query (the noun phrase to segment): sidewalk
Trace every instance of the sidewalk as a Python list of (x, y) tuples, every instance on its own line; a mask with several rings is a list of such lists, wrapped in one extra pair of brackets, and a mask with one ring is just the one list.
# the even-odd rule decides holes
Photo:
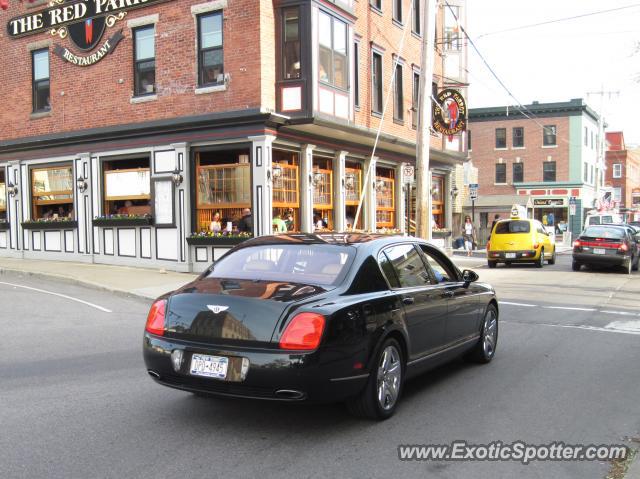
[(154, 299), (164, 293), (175, 289), (195, 279), (198, 275), (189, 273), (167, 272), (160, 270), (96, 264), (91, 264), (61, 261), (35, 260), (8, 258), (0, 258), (0, 275), (4, 272), (13, 272), (47, 278), (55, 278), (74, 283), (85, 284), (99, 289), (136, 296), (147, 299)]

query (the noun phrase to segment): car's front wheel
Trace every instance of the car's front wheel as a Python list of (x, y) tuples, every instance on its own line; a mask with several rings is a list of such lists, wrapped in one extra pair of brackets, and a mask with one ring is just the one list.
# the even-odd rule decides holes
[(554, 247), (553, 253), (551, 258), (548, 260), (548, 264), (551, 265), (555, 265), (556, 261), (556, 248)]
[(387, 419), (393, 415), (397, 407), (401, 392), (404, 378), (404, 362), (401, 347), (395, 339), (389, 338), (384, 342), (377, 355), (369, 379), (365, 388), (360, 394), (347, 403), (350, 412), (357, 416), (380, 420)]
[(480, 363), (488, 363), (493, 359), (497, 345), (498, 335), (498, 313), (496, 307), (492, 304), (487, 306), (484, 318), (483, 325), (479, 340), (472, 350), (468, 353), (467, 358), (472, 361)]

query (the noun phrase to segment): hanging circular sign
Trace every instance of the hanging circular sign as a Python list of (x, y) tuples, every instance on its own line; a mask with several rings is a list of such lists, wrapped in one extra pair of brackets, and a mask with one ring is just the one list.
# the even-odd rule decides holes
[(465, 99), (459, 91), (452, 89), (443, 89), (437, 96), (437, 102), (434, 107), (432, 126), (435, 130), (444, 135), (451, 136), (466, 130), (467, 118), (467, 111)]

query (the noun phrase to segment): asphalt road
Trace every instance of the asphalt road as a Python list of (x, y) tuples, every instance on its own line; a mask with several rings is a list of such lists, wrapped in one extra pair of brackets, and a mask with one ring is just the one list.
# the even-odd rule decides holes
[[(407, 384), (398, 414), (382, 424), (351, 418), (342, 406), (296, 406), (239, 400), (204, 399), (156, 385), (146, 374), (141, 355), (141, 338), (149, 302), (59, 282), (7, 274), (0, 276), (0, 478), (173, 477), (272, 477), (561, 478), (604, 478), (610, 466), (607, 462), (535, 462), (525, 466), (515, 462), (399, 462), (398, 444), (445, 444), (458, 439), (476, 444), (522, 440), (528, 443), (617, 444), (640, 435), (640, 273), (630, 276), (616, 272), (571, 272), (568, 256), (561, 256), (557, 265), (539, 270), (529, 266), (500, 267), (489, 271), (481, 260), (461, 258), (460, 265), (477, 265), (481, 280), (493, 283), (501, 300), (500, 333), (497, 354), (491, 365), (481, 366), (455, 361)], [(90, 305), (16, 285), (56, 292), (94, 304)]]

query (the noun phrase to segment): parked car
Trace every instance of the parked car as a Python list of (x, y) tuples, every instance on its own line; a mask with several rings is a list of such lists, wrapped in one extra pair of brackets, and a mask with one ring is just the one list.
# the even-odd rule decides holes
[(587, 227), (573, 243), (573, 258), (572, 267), (573, 271), (579, 271), (582, 265), (622, 266), (626, 273), (630, 274), (632, 270), (637, 270), (640, 256), (638, 246), (639, 237), (632, 227), (625, 225), (597, 225)]
[(622, 215), (612, 212), (595, 212), (593, 213), (588, 213), (585, 220), (585, 225), (587, 226), (591, 225), (608, 224), (620, 224), (624, 222)]
[(494, 227), (486, 247), (487, 251), (487, 263), (490, 268), (495, 268), (498, 263), (506, 263), (506, 264), (527, 262), (534, 263), (537, 267), (542, 268), (545, 260), (551, 265), (555, 264), (556, 256), (555, 235), (551, 235), (539, 221), (520, 216), (518, 210), (514, 208), (510, 219), (498, 221)]
[(143, 351), (147, 372), (159, 384), (199, 394), (287, 401), (346, 402), (353, 414), (382, 420), (394, 414), (406, 379), (460, 355), (477, 362), (489, 363), (495, 355), (498, 336), (498, 305), (493, 287), (477, 282), (479, 276), (471, 270), (460, 271), (440, 249), (419, 239), (362, 234), (325, 235), (288, 234), (250, 239), (228, 252), (192, 283), (159, 298), (151, 307), (144, 332)]

